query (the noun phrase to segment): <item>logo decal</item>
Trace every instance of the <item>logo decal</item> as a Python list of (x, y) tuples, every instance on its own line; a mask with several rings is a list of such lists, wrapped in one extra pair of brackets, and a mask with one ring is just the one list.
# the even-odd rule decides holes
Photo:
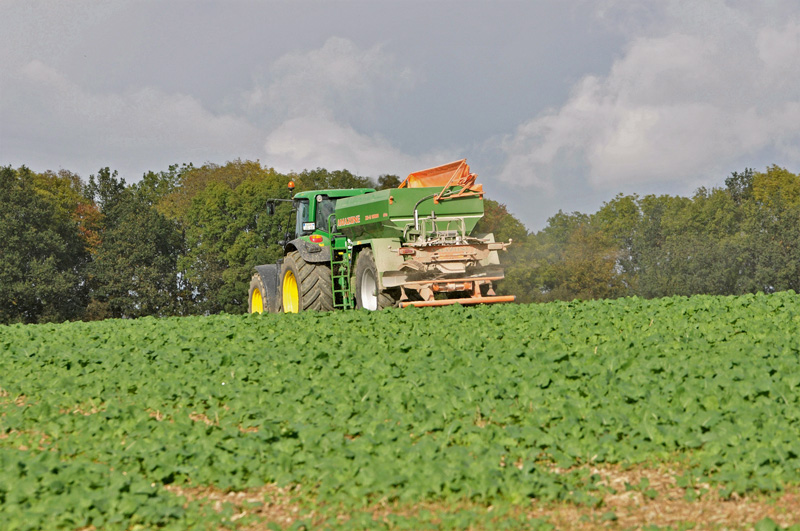
[(361, 218), (360, 214), (355, 216), (351, 216), (341, 219), (337, 219), (337, 227), (342, 227), (360, 223), (361, 222)]

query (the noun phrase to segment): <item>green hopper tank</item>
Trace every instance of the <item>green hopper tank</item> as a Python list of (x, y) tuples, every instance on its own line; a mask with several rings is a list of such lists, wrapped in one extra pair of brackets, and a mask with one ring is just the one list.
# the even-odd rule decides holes
[[(415, 210), (417, 214), (417, 225), (420, 219), (428, 219), (428, 229), (432, 229), (434, 224), (437, 231), (457, 230), (453, 217), (464, 221), (466, 234), (470, 235), (484, 213), (483, 200), (478, 196), (466, 196), (456, 199), (434, 202), (434, 196), (441, 191), (441, 187), (426, 187), (424, 188), (395, 188), (357, 196), (340, 199), (336, 205), (336, 229), (352, 240), (374, 238), (397, 238), (415, 227)], [(431, 220), (431, 213), (435, 213), (435, 217)]]

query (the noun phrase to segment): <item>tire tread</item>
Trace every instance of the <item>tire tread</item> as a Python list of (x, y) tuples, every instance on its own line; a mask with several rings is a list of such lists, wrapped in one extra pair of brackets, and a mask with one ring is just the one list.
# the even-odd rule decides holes
[(330, 266), (326, 263), (309, 263), (304, 260), (298, 251), (292, 251), (286, 255), (285, 262), (291, 260), (294, 264), (296, 269), (298, 286), (300, 293), (301, 310), (333, 311), (333, 292)]

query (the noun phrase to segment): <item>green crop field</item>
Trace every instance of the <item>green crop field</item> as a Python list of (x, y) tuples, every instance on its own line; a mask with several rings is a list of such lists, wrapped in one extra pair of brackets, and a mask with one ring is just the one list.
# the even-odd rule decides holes
[[(626, 512), (613, 506), (613, 496), (628, 491), (643, 504), (671, 501), (676, 488), (682, 503), (736, 504), (749, 499), (771, 509), (757, 517), (761, 528), (800, 522), (800, 518), (781, 508), (781, 493), (796, 491), (800, 476), (800, 302), (793, 292), (768, 295), (607, 301), (280, 315), (219, 316), (0, 327), (0, 518), (4, 529), (297, 528), (545, 528), (575, 508), (584, 525), (623, 525)], [(615, 487), (608, 475), (652, 470), (673, 484), (668, 492), (643, 475)]]

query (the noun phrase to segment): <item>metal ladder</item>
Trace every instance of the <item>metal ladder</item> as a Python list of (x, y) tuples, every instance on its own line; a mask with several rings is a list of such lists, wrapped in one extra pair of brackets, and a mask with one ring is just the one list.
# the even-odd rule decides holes
[(350, 284), (351, 270), (352, 246), (347, 237), (340, 235), (337, 236), (331, 235), (331, 268), (333, 295), (333, 305), (335, 309), (354, 309), (354, 304)]

